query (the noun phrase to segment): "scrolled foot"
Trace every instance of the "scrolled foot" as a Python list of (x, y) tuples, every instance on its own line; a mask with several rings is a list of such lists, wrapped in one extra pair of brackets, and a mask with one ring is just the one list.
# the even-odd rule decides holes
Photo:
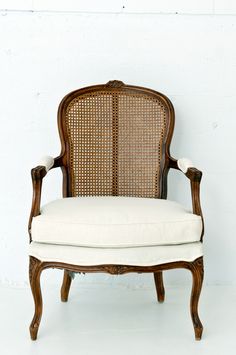
[(203, 327), (194, 327), (195, 335), (195, 340), (199, 341), (200, 339), (201, 341), (203, 331)]
[(29, 329), (30, 331), (31, 340), (36, 340), (37, 338), (38, 331), (39, 327), (39, 324), (35, 323), (36, 324), (31, 324)]

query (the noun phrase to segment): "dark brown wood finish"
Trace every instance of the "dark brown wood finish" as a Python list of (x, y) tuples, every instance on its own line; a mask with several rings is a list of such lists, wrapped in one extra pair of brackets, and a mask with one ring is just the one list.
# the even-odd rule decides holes
[[(131, 272), (136, 272), (140, 273), (152, 272), (154, 275), (158, 301), (163, 303), (165, 294), (163, 280), (163, 271), (176, 268), (184, 268), (191, 271), (193, 278), (193, 282), (190, 306), (191, 313), (196, 339), (200, 341), (203, 328), (198, 315), (198, 303), (202, 285), (203, 277), (203, 257), (199, 258), (192, 262), (179, 261), (165, 264), (150, 266), (110, 265), (84, 266), (74, 265), (55, 262), (43, 262), (33, 257), (30, 257), (29, 273), (31, 288), (35, 304), (35, 313), (30, 326), (30, 332), (32, 340), (36, 340), (42, 313), (42, 298), (40, 284), (40, 276), (43, 269), (52, 268), (64, 269), (64, 275), (61, 290), (61, 298), (63, 302), (67, 302), (71, 283), (71, 278), (68, 271), (77, 272), (106, 272), (115, 275)], [(139, 93), (157, 98), (165, 105), (168, 113), (168, 125), (163, 143), (162, 152), (161, 168), (160, 185), (160, 196), (155, 196), (163, 199), (167, 198), (167, 177), (170, 168), (178, 169), (177, 160), (173, 159), (170, 155), (169, 149), (173, 133), (175, 119), (173, 106), (169, 99), (164, 95), (156, 91), (140, 87), (126, 85), (119, 81), (112, 81), (104, 85), (98, 85), (89, 87), (74, 91), (66, 96), (62, 101), (59, 107), (58, 114), (58, 124), (61, 142), (61, 154), (55, 160), (52, 168), (60, 167), (63, 175), (63, 197), (68, 197), (73, 196), (72, 189), (72, 178), (69, 161), (70, 161), (70, 154), (67, 131), (65, 121), (66, 109), (72, 100), (77, 96), (100, 90), (119, 90), (125, 93)], [(33, 197), (28, 229), (31, 243), (31, 226), (32, 218), (40, 214), (40, 207), (42, 182), (47, 173), (46, 168), (42, 166), (38, 166), (31, 171), (33, 190)], [(203, 219), (200, 202), (200, 184), (202, 175), (201, 171), (194, 168), (189, 168), (185, 175), (190, 181), (192, 199), (193, 213), (199, 215)], [(116, 144), (117, 137), (115, 133), (113, 149), (115, 153), (117, 150)], [(117, 180), (116, 170), (117, 166), (114, 164), (114, 174), (113, 181)], [(113, 194), (117, 196), (117, 182), (113, 187)], [(202, 241), (204, 229), (202, 229), (201, 241)]]
[[(202, 172), (194, 167), (190, 167), (185, 174), (185, 175), (190, 181), (191, 191), (192, 203), (193, 213), (197, 215), (201, 216), (203, 228), (202, 227), (201, 241), (203, 241), (204, 229), (204, 221), (202, 212), (201, 208), (200, 197), (200, 184), (202, 177)], [(172, 158), (173, 157), (168, 156), (169, 163), (169, 167), (175, 169), (180, 170), (177, 163), (177, 160)]]
[(68, 297), (71, 284), (72, 279), (68, 271), (66, 270), (64, 270), (63, 282), (61, 288), (61, 300), (62, 302), (66, 302), (68, 301)]
[[(160, 178), (160, 183), (158, 180), (158, 185), (160, 185), (160, 193), (157, 197), (166, 198), (167, 194), (167, 176), (169, 168), (169, 149), (173, 133), (175, 117), (173, 105), (169, 99), (164, 95), (156, 91), (138, 86), (125, 85), (123, 82), (115, 80), (116, 81), (111, 81), (104, 85), (104, 84), (92, 86), (76, 90), (68, 94), (60, 103), (58, 111), (58, 124), (62, 148), (60, 156), (63, 162), (63, 165), (67, 170), (66, 178), (63, 183), (67, 192), (67, 197), (73, 196), (72, 181), (72, 174), (70, 166), (71, 156), (69, 145), (69, 139), (66, 119), (68, 107), (74, 99), (98, 92), (102, 91), (105, 92), (109, 92), (112, 96), (113, 107), (117, 107), (117, 99), (116, 94), (119, 93), (130, 95), (140, 95), (140, 97), (145, 97), (159, 100), (166, 109), (167, 117), (167, 124), (166, 131), (163, 138), (161, 169), (162, 171)], [(116, 144), (117, 142), (117, 136), (116, 127), (114, 127), (113, 137), (115, 138), (113, 146), (115, 154), (117, 150)], [(114, 110), (113, 120), (114, 126), (117, 121), (117, 110)], [(113, 183), (113, 190), (115, 195), (117, 195), (117, 187), (115, 188)], [(113, 159), (113, 165), (116, 169), (116, 159)], [(116, 180), (115, 170), (112, 171)], [(116, 157), (116, 153), (114, 157)]]
[(158, 302), (163, 304), (165, 296), (165, 292), (163, 280), (163, 272), (161, 271), (157, 271), (159, 272), (154, 272), (154, 278), (156, 289)]
[[(116, 265), (109, 265), (83, 266), (68, 264), (57, 262), (43, 262), (31, 256), (30, 259), (30, 282), (35, 304), (35, 313), (30, 326), (30, 332), (32, 340), (36, 340), (39, 326), (42, 314), (42, 299), (40, 283), (40, 276), (42, 271), (48, 268), (55, 268), (75, 272), (81, 272), (85, 273), (90, 272), (103, 272), (115, 275), (119, 275), (131, 272), (144, 273), (149, 273), (151, 272), (157, 275), (154, 280), (161, 283), (157, 283), (158, 292), (158, 299), (160, 303), (164, 300), (164, 290), (162, 282), (162, 271), (179, 268), (183, 268), (191, 271), (193, 280), (190, 304), (190, 309), (196, 340), (200, 340), (202, 335), (203, 327), (198, 314), (198, 303), (202, 285), (203, 277), (203, 257), (201, 257), (192, 262), (181, 261), (168, 263), (159, 265), (149, 266)], [(67, 301), (70, 284), (68, 280), (69, 276), (64, 274), (63, 287), (62, 285), (63, 293), (63, 301)]]

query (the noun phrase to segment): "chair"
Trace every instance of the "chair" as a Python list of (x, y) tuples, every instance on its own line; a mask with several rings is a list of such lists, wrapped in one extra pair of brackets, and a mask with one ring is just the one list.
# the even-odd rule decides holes
[[(200, 204), (200, 184), (202, 173), (187, 159), (172, 159), (169, 151), (174, 125), (174, 109), (169, 99), (161, 93), (145, 88), (126, 85), (122, 82), (114, 80), (102, 85), (91, 86), (77, 90), (67, 95), (61, 102), (58, 112), (58, 124), (62, 150), (58, 158), (46, 157), (31, 171), (33, 187), (32, 207), (29, 222), (30, 246), (29, 278), (35, 305), (35, 311), (30, 330), (32, 340), (36, 340), (42, 313), (42, 299), (40, 285), (40, 276), (42, 271), (48, 268), (55, 268), (64, 270), (61, 292), (61, 301), (67, 302), (72, 279), (72, 272), (105, 272), (114, 275), (131, 272), (146, 273), (153, 273), (158, 301), (163, 303), (165, 294), (162, 271), (177, 268), (184, 268), (191, 271), (193, 279), (190, 308), (196, 340), (201, 340), (203, 328), (198, 315), (198, 303), (203, 280), (203, 253), (202, 249), (203, 227), (203, 219)], [(170, 168), (181, 170), (190, 181), (193, 212), (189, 211), (176, 202), (167, 200), (167, 176)], [(42, 182), (49, 170), (59, 166), (63, 172), (63, 198), (51, 202), (42, 207), (40, 205)]]

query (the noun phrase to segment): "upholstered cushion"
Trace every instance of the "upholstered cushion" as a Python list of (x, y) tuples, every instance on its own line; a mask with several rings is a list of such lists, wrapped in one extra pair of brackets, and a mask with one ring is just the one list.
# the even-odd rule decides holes
[(182, 245), (160, 246), (143, 247), (123, 248), (92, 248), (86, 247), (66, 246), (32, 242), (29, 249), (29, 255), (33, 256), (42, 261), (61, 262), (70, 264), (87, 266), (92, 265), (112, 264), (127, 265), (148, 266), (177, 261), (186, 261), (190, 262), (203, 255), (202, 244), (201, 242), (191, 243)]
[(196, 242), (200, 240), (202, 228), (202, 223), (200, 217), (189, 212), (180, 205), (172, 201), (157, 199), (140, 198), (118, 197), (78, 197), (74, 198), (67, 198), (56, 200), (44, 206), (41, 211), (41, 215), (33, 218), (32, 227), (32, 239), (37, 242), (44, 243), (93, 247), (113, 248), (147, 246), (179, 244)]

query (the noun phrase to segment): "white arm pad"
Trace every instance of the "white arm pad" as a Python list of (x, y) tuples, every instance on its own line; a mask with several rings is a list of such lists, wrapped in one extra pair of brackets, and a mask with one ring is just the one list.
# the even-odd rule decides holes
[(54, 158), (50, 156), (43, 156), (40, 160), (38, 164), (38, 166), (44, 166), (47, 172), (53, 165), (54, 163)]
[(191, 160), (190, 160), (186, 158), (180, 158), (182, 159), (178, 159), (177, 164), (180, 170), (185, 173), (187, 172), (188, 168), (193, 167), (194, 167), (194, 166)]

